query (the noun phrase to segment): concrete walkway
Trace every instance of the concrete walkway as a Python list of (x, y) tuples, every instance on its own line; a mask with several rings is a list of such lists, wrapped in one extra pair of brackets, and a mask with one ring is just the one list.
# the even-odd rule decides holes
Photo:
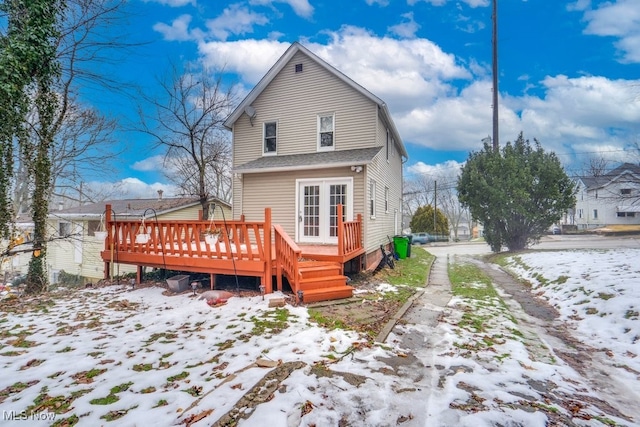
[(403, 323), (419, 325), (429, 328), (436, 326), (441, 315), (451, 298), (451, 284), (448, 277), (448, 258), (437, 257), (432, 266), (425, 288), (410, 298), (379, 334), (376, 341), (385, 342), (390, 332), (394, 332), (396, 336), (402, 339), (402, 347), (413, 349), (424, 346), (426, 338), (414, 333), (410, 334), (405, 334), (396, 327), (397, 322), (402, 319)]

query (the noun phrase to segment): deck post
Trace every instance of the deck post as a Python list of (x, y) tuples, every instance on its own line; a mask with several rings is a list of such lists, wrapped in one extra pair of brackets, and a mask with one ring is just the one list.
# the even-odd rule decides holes
[(216, 275), (214, 273), (210, 273), (210, 289), (213, 290), (215, 289), (215, 279)]
[(142, 273), (143, 267), (139, 265), (137, 266), (136, 267), (136, 279), (138, 284), (141, 284), (142, 282), (143, 275)]
[(343, 207), (341, 203), (336, 206), (337, 210), (337, 217), (338, 221), (337, 226), (338, 250), (338, 254), (341, 258), (344, 254), (344, 232), (343, 211)]
[(271, 226), (272, 228), (271, 208), (267, 207), (265, 210), (265, 216), (263, 233), (264, 239), (264, 245), (265, 267), (263, 276), (262, 281), (266, 294), (273, 293), (272, 284), (272, 260), (271, 251), (272, 247), (271, 238)]
[(111, 219), (112, 212), (110, 204), (106, 204), (105, 209), (105, 225), (107, 229), (107, 237), (105, 241), (105, 245), (104, 250), (110, 250), (111, 257), (109, 261), (104, 261), (104, 269), (103, 271), (105, 279), (110, 279), (112, 275), (110, 271), (111, 265), (113, 261), (113, 245), (111, 237), (111, 227), (109, 226)]

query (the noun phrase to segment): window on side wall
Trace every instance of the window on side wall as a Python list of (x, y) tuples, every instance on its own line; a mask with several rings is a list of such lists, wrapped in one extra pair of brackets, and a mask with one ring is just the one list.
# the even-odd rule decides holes
[(384, 197), (384, 201), (385, 213), (389, 213), (389, 188), (387, 187), (385, 187)]
[(390, 147), (390, 136), (389, 131), (387, 128), (386, 135), (386, 158), (387, 162), (389, 161)]
[(59, 236), (64, 237), (71, 235), (71, 223), (69, 222), (65, 222), (61, 221), (60, 223), (59, 221)]
[(334, 150), (335, 144), (335, 116), (332, 112), (327, 114), (322, 114), (318, 115), (317, 121), (318, 131), (318, 151), (329, 151)]
[(266, 155), (273, 155), (277, 154), (277, 122), (273, 121), (274, 122), (265, 122), (263, 131), (264, 135), (263, 153)]
[(376, 194), (376, 183), (375, 179), (370, 181), (369, 196), (369, 204), (370, 218), (375, 219), (376, 214), (375, 210)]
[(90, 236), (95, 236), (95, 232), (100, 230), (99, 229), (100, 225), (100, 221), (96, 220), (89, 220), (87, 224), (87, 234)]
[(598, 211), (599, 210), (595, 209), (593, 211), (593, 219), (598, 219)]

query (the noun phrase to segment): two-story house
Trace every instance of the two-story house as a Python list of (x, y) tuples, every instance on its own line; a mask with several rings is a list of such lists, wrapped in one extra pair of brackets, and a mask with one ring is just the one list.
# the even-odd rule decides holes
[(640, 166), (629, 163), (625, 163), (600, 176), (580, 177), (576, 179), (578, 190), (576, 197), (577, 201), (573, 216), (573, 222), (581, 229), (595, 228), (607, 225), (631, 224), (635, 225), (640, 224)]
[(342, 205), (344, 222), (362, 217), (362, 242), (365, 252), (354, 268), (375, 266), (380, 258), (380, 244), (389, 244), (389, 238), (401, 232), (403, 167), (408, 155), (386, 105), (383, 101), (297, 42), (292, 44), (226, 120), (224, 125), (233, 132), (233, 214), (235, 219), (243, 215), (248, 221), (262, 218), (265, 207), (271, 207), (273, 224), (279, 224), (298, 245), (336, 245), (338, 205)]

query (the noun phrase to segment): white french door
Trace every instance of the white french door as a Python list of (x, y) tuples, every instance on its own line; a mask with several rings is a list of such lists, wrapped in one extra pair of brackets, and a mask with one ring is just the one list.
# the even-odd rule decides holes
[(303, 179), (297, 180), (298, 195), (296, 208), (298, 215), (297, 221), (296, 240), (300, 242), (315, 243), (326, 243), (333, 244), (337, 243), (337, 227), (338, 223), (337, 208), (339, 204), (343, 205), (343, 220), (351, 221), (353, 217), (353, 182), (352, 178), (329, 178), (327, 179)]

